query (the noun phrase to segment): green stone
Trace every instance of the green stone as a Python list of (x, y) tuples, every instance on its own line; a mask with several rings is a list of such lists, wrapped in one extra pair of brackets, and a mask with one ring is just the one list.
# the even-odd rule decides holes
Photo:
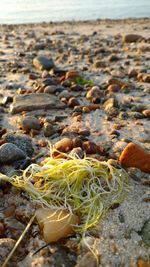
[(148, 220), (143, 226), (140, 234), (144, 243), (148, 246), (150, 246), (150, 220)]

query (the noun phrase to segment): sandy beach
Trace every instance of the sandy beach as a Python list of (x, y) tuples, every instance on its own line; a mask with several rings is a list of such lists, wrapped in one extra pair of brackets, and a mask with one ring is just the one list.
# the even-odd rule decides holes
[[(16, 172), (27, 167), (32, 163), (40, 164), (49, 154), (49, 142), (54, 145), (64, 138), (70, 139), (71, 145), (64, 145), (63, 152), (67, 152), (80, 147), (82, 153), (102, 161), (112, 160), (113, 165), (118, 161), (123, 149), (131, 142), (135, 143), (150, 153), (150, 18), (141, 19), (105, 20), (53, 23), (49, 23), (10, 25), (1, 25), (0, 48), (0, 172), (10, 177)], [(82, 267), (86, 266), (97, 267), (150, 267), (150, 202), (150, 173), (134, 167), (125, 168), (129, 176), (129, 191), (124, 201), (110, 209), (104, 219), (100, 221), (97, 229), (87, 234), (85, 243), (78, 234), (44, 248), (34, 255), (36, 251), (46, 244), (35, 220), (9, 262), (7, 266), (31, 267)], [(36, 205), (27, 194), (15, 188), (8, 183), (0, 182), (0, 266), (4, 261), (35, 211)], [(100, 260), (97, 261), (89, 249), (90, 245)]]

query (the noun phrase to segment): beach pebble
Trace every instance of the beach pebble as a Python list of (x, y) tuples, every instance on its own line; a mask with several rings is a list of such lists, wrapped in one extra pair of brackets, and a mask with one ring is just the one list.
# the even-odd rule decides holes
[(63, 90), (60, 94), (59, 92), (59, 97), (60, 99), (64, 98), (68, 100), (68, 99), (72, 97), (72, 95), (69, 91), (68, 93), (68, 90)]
[(23, 111), (30, 111), (42, 109), (50, 109), (54, 108), (54, 107), (58, 109), (64, 106), (63, 104), (59, 102), (56, 96), (47, 94), (45, 93), (30, 93), (32, 94), (20, 95), (16, 96), (13, 101), (12, 105), (10, 107), (10, 112), (13, 113), (19, 113)]
[(143, 74), (142, 78), (143, 82), (148, 83), (150, 83), (150, 74)]
[(128, 73), (129, 78), (133, 78), (137, 77), (137, 73), (138, 74), (136, 70), (137, 69), (133, 69), (133, 68), (129, 70)]
[(52, 124), (48, 122), (45, 122), (43, 126), (44, 134), (45, 137), (49, 137), (55, 133), (55, 130)]
[(34, 73), (30, 73), (29, 75), (29, 79), (32, 80), (37, 80), (39, 78), (38, 75), (37, 75)]
[(11, 103), (13, 101), (13, 97), (11, 96), (6, 96), (2, 99), (1, 103), (4, 107), (7, 103)]
[(74, 138), (73, 139), (73, 146), (74, 148), (79, 147), (83, 148), (82, 147), (82, 142), (83, 142), (81, 138), (77, 137), (76, 137)]
[(124, 141), (119, 141), (115, 143), (112, 149), (114, 151), (112, 152), (119, 153), (120, 154), (127, 145), (128, 144)]
[(56, 86), (54, 85), (49, 85), (44, 88), (44, 93), (52, 94), (56, 92)]
[(68, 102), (68, 106), (74, 108), (75, 106), (79, 106), (80, 104), (77, 98), (73, 97), (69, 98)]
[(81, 75), (78, 71), (74, 70), (71, 70), (67, 72), (65, 76), (65, 79), (74, 79), (78, 77), (81, 77)]
[(128, 34), (124, 36), (123, 37), (123, 42), (125, 43), (129, 43), (136, 42), (143, 39), (144, 38), (140, 35), (136, 34)]
[(75, 91), (79, 92), (83, 90), (84, 86), (79, 84), (73, 84), (71, 87), (71, 91)]
[(72, 225), (78, 224), (79, 220), (79, 218), (75, 215), (65, 210), (58, 209), (49, 209), (41, 208), (36, 211), (36, 217), (40, 227), (42, 230), (44, 239), (47, 243), (51, 242), (55, 242), (64, 237), (66, 237), (74, 233), (73, 227)]
[(23, 131), (27, 132), (27, 133), (32, 129), (36, 130), (40, 130), (41, 127), (40, 122), (36, 117), (32, 116), (28, 116), (26, 117), (22, 117), (20, 120), (19, 124)]
[(143, 226), (140, 234), (144, 243), (148, 246), (150, 246), (150, 220), (149, 220), (145, 222)]
[(66, 137), (64, 138), (59, 141), (55, 143), (55, 147), (58, 151), (63, 152), (67, 152), (71, 150), (72, 150), (73, 146), (73, 142), (72, 139)]
[(113, 54), (109, 56), (108, 61), (111, 62), (115, 62), (119, 60), (118, 56), (114, 54)]
[(49, 77), (44, 79), (40, 82), (42, 82), (42, 86), (44, 87), (53, 85), (57, 85), (56, 79), (55, 81), (52, 77)]
[(76, 147), (72, 149), (71, 153), (76, 155), (80, 158), (83, 158), (84, 154), (84, 152), (81, 147)]
[(23, 151), (26, 155), (26, 156), (31, 157), (34, 151), (34, 149), (32, 141), (30, 138), (24, 135), (20, 135), (6, 134), (4, 135), (4, 139), (6, 142), (14, 144)]
[(35, 67), (36, 68), (40, 70), (50, 70), (54, 67), (54, 63), (52, 58), (48, 58), (44, 56), (39, 56), (33, 59), (33, 64)]
[(8, 255), (13, 248), (16, 242), (14, 242), (16, 241), (10, 238), (1, 238), (0, 241), (0, 263), (1, 267), (3, 262), (4, 263), (5, 260)]
[(94, 142), (90, 141), (85, 141), (84, 143), (83, 141), (82, 147), (84, 151), (88, 154), (95, 154), (99, 152), (98, 147)]
[(111, 108), (115, 107), (116, 109), (118, 106), (118, 102), (116, 98), (112, 97), (113, 98), (109, 98), (109, 99), (105, 101), (103, 105), (106, 111), (107, 111)]
[(25, 153), (15, 145), (11, 143), (7, 143), (0, 146), (0, 162), (2, 163), (13, 162), (19, 159), (22, 159), (26, 157)]
[(112, 84), (108, 86), (107, 91), (110, 92), (118, 92), (120, 90), (120, 86), (116, 84)]
[(139, 169), (144, 172), (149, 173), (150, 173), (150, 153), (137, 144), (133, 143), (129, 143), (125, 148), (121, 154), (119, 158), (120, 163), (124, 166), (127, 167), (135, 167)]
[(145, 109), (147, 110), (143, 110), (142, 114), (143, 112), (143, 114), (146, 118), (150, 118), (150, 109)]
[(87, 92), (86, 97), (88, 100), (92, 100), (94, 98), (99, 98), (104, 96), (103, 91), (102, 92), (98, 86), (94, 86)]
[(93, 65), (93, 68), (97, 69), (102, 68), (106, 68), (107, 66), (106, 62), (100, 60), (96, 60)]
[(136, 104), (132, 106), (131, 111), (141, 112), (145, 110), (145, 105), (141, 104)]

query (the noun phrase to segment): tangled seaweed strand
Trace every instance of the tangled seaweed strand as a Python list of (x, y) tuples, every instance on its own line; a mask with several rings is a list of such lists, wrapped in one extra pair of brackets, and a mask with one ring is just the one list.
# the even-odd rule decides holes
[(35, 202), (51, 209), (66, 209), (73, 213), (78, 215), (80, 219), (80, 224), (74, 230), (84, 233), (92, 227), (96, 227), (99, 221), (106, 213), (110, 207), (116, 203), (122, 202), (128, 190), (128, 176), (124, 169), (114, 167), (107, 162), (101, 162), (95, 159), (84, 156), (83, 159), (78, 158), (77, 155), (70, 155), (65, 159), (63, 158), (55, 159), (51, 157), (46, 158), (42, 166), (36, 164), (32, 164), (22, 172), (21, 176), (14, 175), (10, 178), (1, 174), (0, 178), (11, 183), (14, 186), (27, 192)]

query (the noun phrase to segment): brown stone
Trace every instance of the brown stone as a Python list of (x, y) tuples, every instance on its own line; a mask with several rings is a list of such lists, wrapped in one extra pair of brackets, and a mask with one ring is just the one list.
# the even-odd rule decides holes
[(3, 223), (1, 221), (0, 224), (0, 239), (2, 237), (5, 232), (5, 227)]
[(123, 42), (125, 43), (129, 43), (136, 42), (143, 39), (144, 38), (140, 35), (136, 34), (128, 34), (124, 36), (123, 37)]
[(110, 85), (115, 84), (120, 86), (121, 87), (125, 85), (128, 86), (132, 84), (119, 80), (121, 79), (119, 79), (111, 78), (107, 80), (107, 84)]
[(67, 72), (65, 78), (66, 79), (74, 79), (78, 77), (81, 77), (80, 73), (78, 71), (74, 70), (71, 70)]
[(77, 101), (79, 100), (74, 97), (70, 97), (72, 98), (69, 98), (68, 103), (69, 108), (70, 107), (74, 107), (80, 105), (79, 101)]
[(143, 112), (142, 112), (145, 117), (150, 118), (150, 109), (145, 109), (147, 110), (143, 110)]
[(129, 78), (133, 78), (137, 77), (137, 71), (134, 69), (130, 69), (128, 72), (128, 74)]
[(82, 147), (82, 143), (83, 143), (82, 139), (78, 137), (74, 137), (76, 138), (73, 138), (73, 146), (74, 148), (78, 147)]
[(148, 83), (150, 83), (150, 75), (148, 74), (144, 74), (142, 78), (143, 82)]
[(110, 92), (118, 92), (120, 90), (120, 86), (117, 84), (112, 84), (108, 86), (107, 90)]
[(142, 259), (139, 259), (137, 263), (137, 267), (149, 267), (150, 265), (150, 261), (146, 261)]
[(36, 130), (40, 130), (41, 127), (40, 122), (36, 117), (32, 116), (29, 116), (25, 117), (21, 118), (21, 119), (19, 123), (20, 127), (24, 130), (22, 131), (28, 132), (32, 129)]
[(135, 167), (139, 169), (144, 172), (149, 173), (150, 173), (150, 153), (149, 153), (140, 146), (134, 143), (129, 143), (125, 148), (121, 154), (119, 160), (123, 166), (128, 167)]
[(98, 149), (98, 147), (94, 142), (90, 141), (87, 141), (83, 142), (83, 146), (82, 144), (83, 149), (83, 151), (84, 149), (86, 153), (89, 154), (95, 154), (99, 152)]
[(107, 66), (106, 62), (99, 60), (98, 60), (94, 62), (93, 67), (93, 68), (97, 69), (102, 68), (106, 68)]
[(104, 96), (103, 90), (102, 92), (98, 86), (93, 86), (87, 93), (86, 98), (90, 100), (92, 100), (94, 98), (99, 98)]
[(66, 152), (70, 151), (73, 147), (73, 141), (69, 138), (64, 138), (59, 141), (55, 143), (55, 147), (58, 151), (62, 152)]

